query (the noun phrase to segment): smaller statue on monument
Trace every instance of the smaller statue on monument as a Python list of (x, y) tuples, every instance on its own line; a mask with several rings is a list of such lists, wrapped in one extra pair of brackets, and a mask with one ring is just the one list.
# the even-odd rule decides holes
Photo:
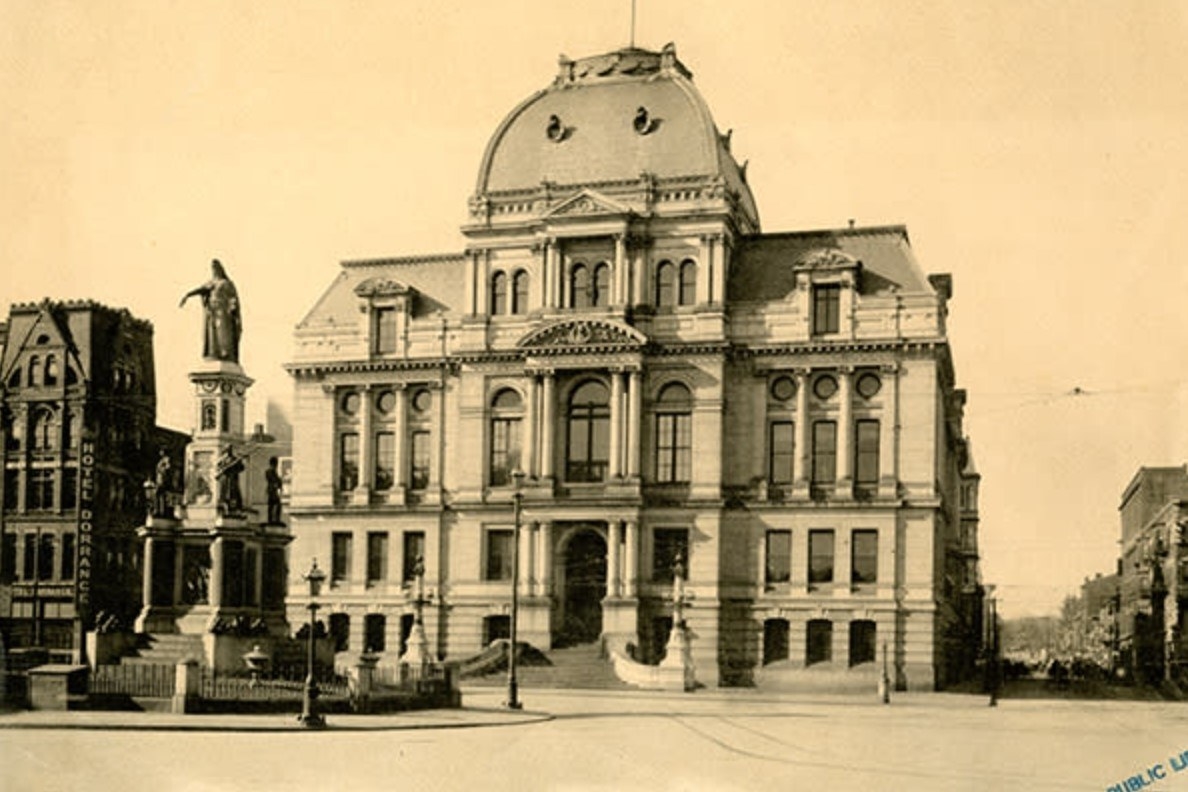
[(281, 525), (281, 492), (283, 488), (283, 480), (278, 469), (279, 459), (274, 456), (269, 459), (268, 467), (265, 472), (267, 496), (267, 523), (271, 525)]
[(179, 303), (182, 307), (191, 296), (201, 296), (205, 313), (205, 324), (203, 357), (207, 359), (234, 362), (239, 361), (239, 346), (242, 330), (241, 307), (234, 283), (229, 279), (221, 262), (216, 259), (212, 261), (212, 278), (206, 283), (187, 292)]
[(226, 445), (216, 463), (216, 476), (218, 484), (218, 502), (221, 512), (226, 515), (232, 515), (242, 513), (243, 509), (243, 502), (241, 490), (239, 484), (239, 476), (245, 469), (244, 457), (237, 457), (231, 445)]
[(154, 516), (171, 517), (171, 508), (175, 489), (174, 472), (170, 458), (165, 450), (160, 450), (159, 459), (156, 466), (153, 490), (154, 500), (152, 508)]

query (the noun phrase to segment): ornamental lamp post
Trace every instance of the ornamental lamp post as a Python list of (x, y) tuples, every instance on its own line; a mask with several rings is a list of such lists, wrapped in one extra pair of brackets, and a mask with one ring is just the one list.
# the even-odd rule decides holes
[(320, 594), (321, 586), (326, 577), (325, 572), (319, 569), (315, 557), (312, 561), (311, 569), (304, 577), (309, 586), (309, 601), (308, 608), (310, 612), (307, 663), (307, 674), (304, 692), (302, 712), (298, 719), (302, 726), (309, 728), (324, 728), (326, 724), (325, 718), (316, 712), (316, 702), (319, 692), (315, 679), (315, 636), (316, 614), (319, 606), (314, 599)]
[(509, 633), (508, 692), (506, 704), (508, 709), (519, 710), (523, 708), (518, 696), (517, 663), (517, 626), (520, 540), (522, 500), (521, 487), (525, 474), (517, 468), (512, 474), (514, 485), (513, 496), (513, 511), (514, 521), (512, 559), (512, 589)]

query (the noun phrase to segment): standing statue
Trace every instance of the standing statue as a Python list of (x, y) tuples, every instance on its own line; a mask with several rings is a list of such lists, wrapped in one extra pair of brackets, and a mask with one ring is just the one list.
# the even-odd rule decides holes
[(269, 458), (269, 465), (265, 472), (265, 476), (267, 495), (267, 524), (272, 525), (281, 525), (281, 494), (283, 487), (283, 479), (278, 469), (278, 458), (274, 456)]
[(229, 516), (241, 514), (243, 510), (243, 501), (239, 481), (239, 476), (245, 469), (245, 458), (236, 455), (231, 445), (227, 445), (218, 459), (216, 466), (216, 476), (218, 483), (218, 504), (222, 513)]
[(191, 296), (201, 296), (205, 313), (205, 324), (203, 358), (207, 359), (239, 362), (239, 344), (242, 331), (241, 309), (236, 289), (219, 260), (215, 259), (212, 263), (212, 277), (210, 281), (186, 293), (180, 303), (182, 307)]

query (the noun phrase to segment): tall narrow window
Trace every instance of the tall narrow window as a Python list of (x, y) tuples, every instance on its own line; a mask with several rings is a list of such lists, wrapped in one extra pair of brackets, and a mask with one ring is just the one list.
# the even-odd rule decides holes
[(791, 531), (785, 530), (769, 530), (766, 534), (765, 561), (765, 582), (769, 585), (789, 582), (791, 569)]
[(37, 564), (38, 570), (38, 580), (43, 581), (47, 581), (53, 579), (54, 571), (54, 559), (55, 543), (53, 534), (41, 534), (40, 541)]
[(348, 532), (334, 532), (331, 537), (332, 541), (332, 557), (330, 581), (332, 585), (346, 581), (349, 577), (352, 560), (352, 553), (353, 535)]
[(768, 481), (774, 485), (787, 485), (793, 482), (794, 438), (794, 425), (792, 421), (786, 420), (771, 421), (769, 432), (769, 462)]
[(810, 530), (809, 535), (809, 584), (832, 583), (834, 576), (834, 530)]
[(689, 482), (691, 475), (691, 419), (692, 399), (688, 388), (679, 383), (671, 383), (663, 388), (658, 396), (656, 406), (656, 481), (663, 483)]
[(870, 663), (876, 661), (876, 639), (877, 631), (876, 622), (869, 620), (855, 620), (849, 624), (849, 665), (852, 666), (864, 663)]
[(674, 265), (669, 261), (662, 261), (658, 266), (656, 271), (655, 292), (655, 304), (660, 307), (670, 307), (675, 304), (676, 296), (675, 290), (677, 273)]
[(488, 530), (485, 535), (486, 540), (484, 574), (484, 580), (491, 581), (511, 580), (512, 574), (513, 530)]
[(61, 510), (66, 511), (75, 509), (77, 505), (78, 472), (76, 468), (63, 468), (62, 473), (61, 498)]
[(52, 385), (56, 385), (58, 381), (59, 371), (58, 362), (55, 355), (50, 354), (46, 356), (45, 367), (45, 374), (44, 381), (47, 386)]
[(812, 474), (812, 483), (818, 485), (833, 484), (836, 479), (836, 421), (818, 421), (813, 424)]
[(880, 425), (878, 420), (864, 419), (856, 422), (855, 452), (855, 485), (862, 487), (872, 487), (878, 484), (879, 477), (880, 433)]
[(602, 307), (609, 305), (610, 301), (610, 275), (611, 271), (609, 265), (605, 263), (600, 263), (595, 266), (593, 275), (591, 299), (590, 301), (591, 305)]
[(816, 285), (813, 289), (813, 331), (816, 335), (836, 333), (840, 330), (840, 301), (841, 287), (837, 284)]
[(54, 480), (54, 471), (50, 469), (33, 468), (28, 473), (28, 488), (26, 508), (31, 511), (48, 511), (54, 508), (53, 498)]
[(365, 615), (363, 620), (364, 648), (374, 652), (383, 652), (386, 647), (386, 617), (382, 614), (370, 613)]
[(689, 544), (687, 529), (655, 528), (653, 532), (653, 553), (652, 576), (653, 582), (672, 582), (675, 564), (679, 557), (684, 565), (686, 579), (688, 578)]
[(43, 372), (39, 355), (34, 355), (29, 358), (28, 373), (28, 383), (30, 387), (40, 386)]
[(0, 582), (7, 583), (13, 580), (16, 574), (16, 561), (18, 549), (17, 535), (10, 531), (3, 534), (0, 546)]
[(411, 455), (410, 488), (414, 490), (423, 490), (428, 487), (430, 475), (430, 431), (417, 430), (411, 434)]
[(425, 533), (420, 531), (406, 531), (403, 535), (402, 582), (407, 583), (414, 581), (416, 577), (416, 570), (418, 559), (423, 562), (425, 551)]
[(18, 489), (20, 485), (20, 471), (15, 469), (9, 469), (4, 471), (4, 482), (3, 503), (6, 510), (13, 511), (17, 509), (18, 503)]
[(572, 482), (600, 482), (605, 480), (609, 455), (609, 391), (601, 382), (587, 381), (574, 390), (568, 404), (568, 433), (566, 479)]
[(694, 305), (696, 301), (697, 264), (692, 259), (687, 259), (681, 263), (678, 277), (679, 283), (677, 296), (679, 305)]
[(22, 578), (25, 582), (34, 580), (36, 576), (37, 542), (37, 536), (33, 533), (26, 533), (24, 539), (24, 552), (22, 568)]
[(878, 554), (878, 530), (860, 529), (852, 532), (852, 565), (851, 580), (853, 584), (872, 583), (877, 582)]
[(395, 463), (395, 434), (391, 432), (378, 432), (375, 437), (375, 445), (376, 451), (374, 485), (376, 491), (387, 491), (391, 489), (394, 483)]
[(47, 409), (37, 410), (34, 419), (32, 445), (33, 451), (52, 451), (57, 449), (58, 434), (53, 412)]
[(591, 306), (591, 290), (590, 271), (584, 264), (578, 263), (572, 268), (570, 278), (570, 307), (575, 308), (585, 308)]
[(388, 532), (369, 532), (367, 536), (367, 584), (372, 585), (386, 580), (388, 567)]
[(380, 354), (389, 354), (395, 352), (397, 347), (396, 328), (396, 308), (379, 308), (374, 311), (375, 331), (375, 351)]
[(508, 288), (506, 272), (498, 271), (492, 276), (491, 283), (490, 311), (491, 315), (501, 315), (507, 313)]
[(341, 491), (346, 492), (352, 491), (357, 487), (359, 479), (359, 437), (357, 433), (343, 433), (340, 437), (339, 476), (339, 486)]
[(528, 309), (529, 274), (523, 270), (518, 270), (513, 277), (513, 282), (511, 312), (513, 314), (521, 315), (526, 313)]
[(519, 394), (510, 389), (504, 389), (497, 394), (492, 403), (490, 423), (490, 448), (489, 471), (491, 486), (504, 486), (512, 483), (512, 472), (520, 467), (520, 441), (522, 417), (522, 404)]
[(814, 619), (807, 622), (806, 647), (806, 665), (824, 662), (830, 662), (832, 658), (832, 624), (829, 620)]

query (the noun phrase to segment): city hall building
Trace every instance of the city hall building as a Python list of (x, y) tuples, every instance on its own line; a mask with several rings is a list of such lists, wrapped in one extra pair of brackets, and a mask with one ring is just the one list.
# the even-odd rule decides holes
[[(943, 686), (968, 672), (979, 649), (981, 596), (977, 556), (977, 488), (945, 326), (953, 286), (947, 275), (924, 275), (901, 225), (764, 234), (747, 176), (671, 44), (659, 52), (631, 49), (562, 63), (553, 81), (515, 107), (495, 130), (483, 154), (459, 253), (346, 261), (296, 330), (291, 372), (295, 385), (289, 608), (293, 625), (305, 621), (304, 573), (314, 557), (330, 577), (320, 600), (341, 651), (382, 651), (384, 663), (396, 663), (411, 625), (418, 559), (423, 559), (426, 633), (439, 658), (464, 659), (508, 632), (514, 555), (518, 555), (518, 637), (543, 651), (595, 641), (649, 664), (660, 660), (671, 625), (673, 575), (678, 561), (687, 576), (685, 609), (699, 684), (752, 684), (766, 673), (871, 672), (886, 657), (895, 684), (915, 690)], [(518, 554), (514, 546), (516, 492), (521, 500)]]

